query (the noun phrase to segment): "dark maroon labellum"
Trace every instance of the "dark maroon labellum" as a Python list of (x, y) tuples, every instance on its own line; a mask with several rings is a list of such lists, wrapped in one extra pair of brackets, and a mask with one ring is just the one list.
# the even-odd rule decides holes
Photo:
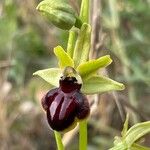
[(60, 86), (59, 88), (56, 88), (49, 91), (42, 99), (42, 105), (47, 114), (47, 119), (50, 126), (53, 130), (59, 131), (63, 131), (69, 129), (75, 124), (76, 120), (80, 120), (85, 119), (88, 115), (90, 111), (89, 104), (87, 98), (80, 92), (81, 86), (81, 84), (78, 84), (76, 78), (74, 77), (62, 77), (59, 82)]

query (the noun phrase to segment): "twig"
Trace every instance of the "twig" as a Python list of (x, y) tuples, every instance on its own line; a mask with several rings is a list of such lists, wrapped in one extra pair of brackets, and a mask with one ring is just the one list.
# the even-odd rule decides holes
[(121, 102), (119, 101), (118, 94), (116, 92), (112, 92), (112, 96), (113, 96), (116, 104), (118, 108), (122, 121), (123, 123), (125, 120), (125, 112), (123, 107), (122, 106)]
[(0, 69), (4, 69), (12, 66), (14, 65), (8, 61), (3, 61), (5, 62), (0, 62)]
[(143, 121), (147, 121), (150, 120), (150, 119), (149, 115), (146, 115), (141, 109), (140, 111), (126, 100), (126, 98), (122, 96), (118, 96), (120, 97), (120, 101), (122, 104), (123, 105), (127, 107), (133, 112), (139, 115), (143, 120)]

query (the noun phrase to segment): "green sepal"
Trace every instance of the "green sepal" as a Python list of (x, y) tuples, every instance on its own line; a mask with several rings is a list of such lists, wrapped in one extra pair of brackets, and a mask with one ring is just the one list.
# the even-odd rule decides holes
[(92, 76), (86, 80), (83, 79), (83, 84), (82, 89), (81, 89), (83, 93), (88, 94), (104, 93), (105, 92), (115, 90), (122, 90), (124, 89), (124, 85), (120, 83), (105, 77), (96, 75), (94, 76)]
[(52, 85), (58, 87), (59, 86), (59, 82), (60, 78), (62, 75), (62, 70), (58, 68), (49, 68), (51, 69), (47, 69), (36, 71), (38, 72), (33, 73), (33, 75), (38, 75), (39, 76), (46, 81)]
[(67, 66), (74, 67), (74, 63), (73, 59), (69, 56), (61, 46), (58, 46), (54, 48), (54, 52), (59, 61), (59, 63), (58, 63), (60, 68), (65, 68)]
[(93, 73), (97, 73), (95, 72), (99, 70), (98, 69), (106, 67), (110, 64), (111, 64), (112, 60), (109, 55), (108, 55), (101, 57), (95, 60), (91, 60), (87, 62), (80, 64), (77, 68), (77, 70), (81, 76), (82, 77), (84, 78), (89, 76), (90, 75), (95, 74)]

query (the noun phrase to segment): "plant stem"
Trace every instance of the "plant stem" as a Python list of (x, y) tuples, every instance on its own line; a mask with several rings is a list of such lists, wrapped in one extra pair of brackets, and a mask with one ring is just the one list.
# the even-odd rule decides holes
[(61, 134), (59, 132), (55, 131), (54, 132), (57, 145), (57, 149), (60, 150), (64, 150), (64, 148), (61, 138)]
[(75, 42), (76, 38), (76, 34), (75, 31), (70, 30), (69, 33), (69, 35), (67, 47), (67, 52), (71, 58), (73, 57), (74, 49)]
[[(82, 0), (81, 4), (80, 17), (81, 21), (84, 23), (88, 23), (89, 21), (89, 0)], [(74, 47), (76, 38), (76, 34), (75, 31), (70, 30), (69, 33), (68, 43), (67, 48), (67, 52), (70, 56), (72, 59), (74, 52)]]
[(84, 120), (80, 122), (79, 125), (79, 130), (80, 134), (79, 141), (79, 150), (86, 150), (87, 148), (87, 120)]
[[(87, 148), (87, 120), (84, 120), (80, 122), (79, 125), (79, 135), (80, 133), (79, 138), (79, 150), (86, 150)], [(82, 0), (81, 5), (80, 14), (80, 18), (83, 23), (88, 23), (89, 21), (89, 0)]]
[(89, 21), (89, 0), (82, 0), (81, 4), (80, 17), (81, 21), (84, 23), (88, 23)]

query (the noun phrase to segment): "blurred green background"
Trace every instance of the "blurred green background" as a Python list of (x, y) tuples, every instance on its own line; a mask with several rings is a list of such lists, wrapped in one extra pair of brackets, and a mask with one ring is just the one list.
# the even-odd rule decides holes
[[(0, 94), (0, 150), (55, 150), (56, 148), (53, 132), (49, 128), (46, 121), (44, 112), (41, 107), (40, 100), (42, 96), (51, 86), (43, 81), (44, 80), (32, 76), (33, 73), (38, 70), (57, 66), (57, 62), (53, 52), (53, 48), (58, 45), (60, 45), (66, 48), (68, 35), (68, 32), (59, 29), (47, 23), (36, 10), (36, 6), (41, 1), (37, 0), (1, 0), (0, 3)], [(102, 10), (101, 15), (102, 20), (101, 25), (106, 36), (103, 46), (104, 54), (110, 54), (113, 59), (113, 64), (108, 69), (108, 74), (113, 79), (125, 83), (126, 89), (123, 91), (115, 93), (125, 110), (131, 112), (130, 126), (137, 122), (145, 121), (150, 119), (150, 0), (117, 0), (115, 6), (115, 11), (111, 9), (113, 5), (109, 0), (101, 0), (101, 6)], [(90, 119), (88, 127), (89, 129), (89, 150), (104, 150), (112, 147), (114, 138), (115, 135), (119, 135), (123, 125), (117, 106), (111, 93), (100, 95), (100, 103)], [(78, 134), (76, 134), (68, 143), (67, 150), (77, 150)], [(146, 145), (150, 145), (150, 138), (148, 135), (142, 142)], [(80, 1), (72, 1), (72, 5), (74, 3), (78, 8)]]

